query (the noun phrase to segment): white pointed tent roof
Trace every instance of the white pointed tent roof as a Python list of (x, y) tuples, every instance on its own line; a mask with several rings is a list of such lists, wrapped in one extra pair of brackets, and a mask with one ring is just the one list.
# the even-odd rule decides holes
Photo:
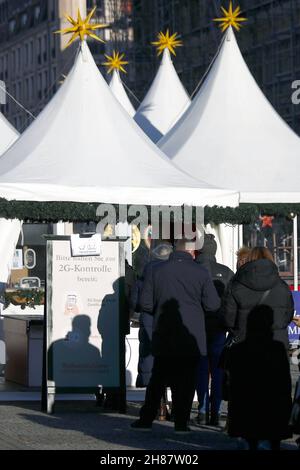
[(16, 140), (19, 136), (18, 132), (16, 130), (8, 121), (1, 112), (0, 114), (0, 155), (2, 155)]
[(178, 76), (172, 61), (169, 50), (165, 48), (159, 69), (153, 82), (147, 94), (138, 109), (135, 118), (136, 121), (139, 125), (150, 138), (156, 143), (163, 135), (165, 135), (187, 109), (191, 101)]
[(300, 166), (300, 139), (280, 117), (263, 94), (251, 74), (240, 52), (233, 30), (229, 29), (216, 59), (201, 88), (190, 107), (182, 118), (157, 145), (181, 168), (196, 177), (200, 177), (209, 183), (228, 188), (237, 188), (241, 193), (241, 201), (257, 203), (280, 202), (300, 202), (299, 170)]
[(136, 112), (126, 92), (120, 76), (120, 74), (118, 70), (114, 70), (110, 81), (109, 86), (114, 95), (118, 100), (131, 117), (133, 117), (134, 116)]
[(103, 77), (99, 72), (86, 43), (83, 41), (73, 68), (62, 86), (37, 119), (29, 127), (18, 140), (0, 159), (0, 197), (22, 200), (92, 202), (128, 204), (154, 204), (180, 205), (185, 203), (191, 205), (209, 204), (232, 205), (237, 204), (237, 193), (216, 189), (205, 183), (201, 183), (177, 169), (169, 160), (144, 134), (112, 95)]

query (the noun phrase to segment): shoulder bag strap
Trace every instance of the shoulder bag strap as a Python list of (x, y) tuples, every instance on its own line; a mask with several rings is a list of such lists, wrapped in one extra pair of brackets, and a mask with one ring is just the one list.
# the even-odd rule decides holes
[(257, 305), (259, 305), (263, 304), (263, 303), (266, 299), (271, 291), (271, 289), (268, 290), (264, 292), (262, 297), (258, 303)]

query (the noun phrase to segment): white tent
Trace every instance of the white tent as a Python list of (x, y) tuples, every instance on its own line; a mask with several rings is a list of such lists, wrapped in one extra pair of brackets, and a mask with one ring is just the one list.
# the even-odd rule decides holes
[(166, 134), (186, 110), (189, 106), (191, 101), (178, 76), (172, 61), (169, 50), (165, 48), (159, 69), (153, 82), (147, 94), (138, 109), (135, 118), (136, 121), (153, 142), (157, 142), (162, 136)]
[(126, 92), (123, 84), (121, 79), (119, 71), (115, 69), (113, 72), (112, 77), (110, 81), (109, 86), (113, 93), (120, 103), (132, 118), (135, 114), (135, 110)]
[(200, 182), (181, 171), (150, 141), (112, 95), (104, 79), (100, 74), (86, 43), (83, 41), (73, 68), (62, 86), (43, 111), (18, 140), (0, 159), (0, 198), (39, 201), (56, 201), (95, 202), (125, 204), (171, 205), (236, 205), (238, 201), (238, 194), (231, 190), (222, 190)]
[(237, 188), (241, 193), (241, 202), (260, 203), (300, 203), (299, 173), (300, 165), (300, 139), (277, 113), (260, 90), (241, 55), (233, 30), (229, 28), (219, 52), (206, 78), (192, 104), (181, 119), (159, 143), (159, 147), (180, 167), (195, 177), (199, 177), (212, 184), (227, 188)]
[(19, 136), (18, 132), (16, 130), (9, 122), (4, 116), (1, 112), (0, 114), (0, 155), (2, 155), (16, 140)]
[[(0, 282), (6, 283), (10, 272), (15, 248), (20, 233), (21, 225), (20, 221), (16, 220), (12, 220), (0, 219), (0, 257), (1, 261), (0, 268)], [(0, 155), (4, 152), (16, 141), (19, 136), (18, 132), (14, 128), (0, 112)]]

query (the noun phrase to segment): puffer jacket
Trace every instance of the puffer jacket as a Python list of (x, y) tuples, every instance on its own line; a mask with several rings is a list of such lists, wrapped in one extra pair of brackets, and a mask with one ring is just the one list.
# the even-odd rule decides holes
[(294, 304), (292, 295), (286, 283), (280, 278), (277, 266), (272, 262), (266, 259), (263, 259), (245, 264), (236, 274), (232, 279), (224, 298), (223, 306), (223, 310), (225, 325), (228, 329), (235, 337), (238, 342), (244, 341), (247, 333), (247, 321), (249, 313), (260, 304), (265, 291), (271, 290), (260, 306), (260, 310), (263, 314), (263, 306), (271, 307), (273, 312), (273, 339), (282, 342), (287, 349), (289, 345), (287, 328), (294, 315)]

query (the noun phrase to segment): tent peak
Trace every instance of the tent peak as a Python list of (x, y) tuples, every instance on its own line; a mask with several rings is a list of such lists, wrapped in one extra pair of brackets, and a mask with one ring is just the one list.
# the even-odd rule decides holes
[(300, 139), (276, 111), (261, 90), (251, 73), (242, 55), (232, 27), (224, 35), (221, 46), (201, 86), (190, 107), (177, 123), (159, 143), (159, 147), (182, 169), (213, 184), (228, 188), (237, 187), (243, 197), (247, 194), (247, 202), (277, 202), (283, 199), (284, 193), (291, 203), (296, 201), (289, 193), (297, 194), (300, 199), (298, 175), (292, 169), (299, 168)]
[(170, 51), (166, 48), (163, 53), (162, 59), (161, 60), (161, 64), (159, 65), (164, 65), (170, 62), (173, 64), (173, 62)]
[(178, 76), (171, 57), (170, 51), (166, 48), (163, 53), (162, 59), (156, 75), (153, 82), (144, 99), (138, 109), (135, 119), (139, 125), (155, 144), (161, 139), (177, 121), (189, 106), (191, 101)]

